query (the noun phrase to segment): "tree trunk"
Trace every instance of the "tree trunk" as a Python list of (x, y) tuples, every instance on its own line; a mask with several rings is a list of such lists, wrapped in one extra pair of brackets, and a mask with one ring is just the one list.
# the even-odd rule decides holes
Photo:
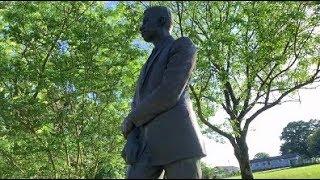
[(53, 158), (53, 156), (51, 152), (48, 148), (47, 146), (46, 149), (49, 161), (51, 163), (55, 177), (56, 180), (58, 177), (58, 176), (55, 165)]
[(248, 149), (247, 144), (243, 138), (239, 138), (241, 139), (237, 139), (237, 147), (234, 147), (234, 149), (235, 155), (239, 163), (240, 168), (241, 172), (241, 175), (242, 179), (253, 179), (253, 175), (251, 169), (249, 161)]

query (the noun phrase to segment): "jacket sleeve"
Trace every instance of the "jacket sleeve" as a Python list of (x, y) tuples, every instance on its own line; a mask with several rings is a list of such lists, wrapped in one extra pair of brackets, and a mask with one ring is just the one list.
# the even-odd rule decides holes
[(142, 102), (137, 105), (129, 114), (126, 118), (128, 118), (138, 127), (142, 125), (155, 118), (159, 114), (171, 108), (179, 101), (180, 97), (187, 85), (188, 81), (195, 66), (196, 49), (192, 42), (189, 38), (183, 37), (176, 40), (172, 46), (170, 54), (167, 65), (165, 70), (160, 84), (148, 95), (144, 98)]
[(141, 80), (142, 73), (144, 68), (144, 66), (143, 66), (140, 71), (140, 73), (138, 79), (137, 79), (135, 84), (136, 84), (135, 90), (133, 98), (131, 102), (131, 111), (136, 108), (137, 100), (137, 93), (139, 90), (139, 84)]
[[(135, 92), (133, 98), (131, 102), (131, 109), (134, 109), (136, 106), (137, 90), (137, 88), (135, 88)], [(136, 82), (136, 84), (137, 84), (137, 83)]]

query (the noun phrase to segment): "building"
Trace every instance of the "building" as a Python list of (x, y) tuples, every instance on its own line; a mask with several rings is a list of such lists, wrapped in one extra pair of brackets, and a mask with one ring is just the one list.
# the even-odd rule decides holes
[(231, 166), (216, 166), (215, 168), (223, 171), (227, 173), (227, 174), (231, 174), (236, 173), (240, 171), (240, 168), (239, 167)]
[(267, 158), (259, 159), (254, 159), (250, 161), (250, 164), (252, 171), (266, 170), (271, 169), (286, 167), (289, 167), (295, 164), (300, 157), (299, 154), (287, 154), (287, 155), (271, 157)]

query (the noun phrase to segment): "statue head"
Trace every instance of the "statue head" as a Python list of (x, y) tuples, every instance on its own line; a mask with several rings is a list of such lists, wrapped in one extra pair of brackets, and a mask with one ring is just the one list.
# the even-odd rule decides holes
[(141, 34), (145, 41), (148, 42), (153, 42), (157, 39), (161, 38), (163, 36), (170, 34), (172, 27), (172, 18), (170, 10), (166, 7), (160, 6), (154, 6), (147, 8), (144, 12), (144, 16), (142, 24), (140, 28)]

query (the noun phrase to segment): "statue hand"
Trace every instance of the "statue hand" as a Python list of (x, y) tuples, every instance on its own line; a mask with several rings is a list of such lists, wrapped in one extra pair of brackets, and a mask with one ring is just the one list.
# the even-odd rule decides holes
[(133, 122), (129, 119), (127, 118), (126, 117), (122, 123), (122, 133), (125, 138), (126, 140), (128, 135), (132, 130), (133, 130), (134, 126)]

